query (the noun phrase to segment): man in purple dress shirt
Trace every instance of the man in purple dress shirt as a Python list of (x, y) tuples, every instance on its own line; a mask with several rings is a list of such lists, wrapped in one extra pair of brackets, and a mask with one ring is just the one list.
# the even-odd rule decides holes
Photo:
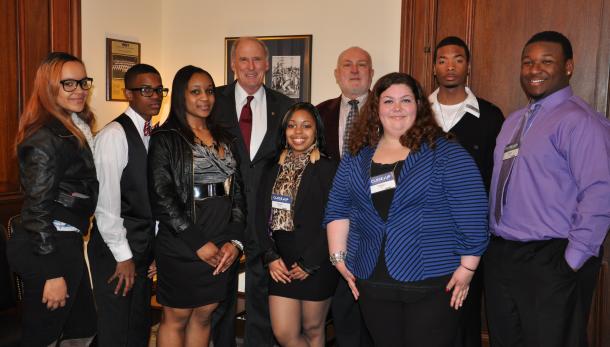
[(602, 244), (610, 225), (610, 122), (573, 93), (569, 83), (574, 67), (571, 44), (565, 36), (556, 32), (542, 32), (533, 36), (524, 47), (521, 60), (521, 86), (531, 101), (528, 107), (515, 112), (507, 118), (497, 139), (494, 155), (494, 167), (491, 184), (489, 221), (492, 238), (485, 257), (485, 287), (491, 346), (587, 346), (586, 327), (596, 278), (599, 270)]

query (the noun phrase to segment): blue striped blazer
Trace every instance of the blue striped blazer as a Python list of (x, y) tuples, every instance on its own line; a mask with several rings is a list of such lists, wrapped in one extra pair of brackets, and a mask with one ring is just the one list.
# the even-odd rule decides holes
[(387, 236), (384, 253), (390, 277), (403, 282), (416, 281), (450, 274), (460, 265), (460, 255), (482, 255), (488, 243), (487, 214), (487, 197), (480, 174), (471, 156), (457, 143), (439, 137), (435, 150), (424, 144), (419, 150), (408, 155), (402, 168), (386, 222), (382, 220), (372, 202), (370, 188), (370, 169), (375, 147), (365, 147), (355, 156), (345, 155), (340, 164), (331, 189), (324, 220), (325, 225), (334, 220), (349, 219), (347, 268), (359, 279), (369, 279), (377, 262), (383, 237)]

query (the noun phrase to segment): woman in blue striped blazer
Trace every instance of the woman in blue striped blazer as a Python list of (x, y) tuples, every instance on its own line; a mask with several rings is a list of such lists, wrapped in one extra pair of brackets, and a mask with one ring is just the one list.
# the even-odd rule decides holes
[(488, 242), (487, 223), (487, 199), (482, 180), (473, 159), (457, 142), (451, 141), (435, 123), (429, 103), (418, 82), (405, 73), (391, 73), (381, 78), (375, 85), (350, 134), (349, 153), (344, 156), (333, 182), (324, 222), (327, 226), (331, 261), (348, 283), (360, 305), (365, 322), (377, 346), (451, 346), (456, 333), (459, 310), (467, 294), (470, 281)]

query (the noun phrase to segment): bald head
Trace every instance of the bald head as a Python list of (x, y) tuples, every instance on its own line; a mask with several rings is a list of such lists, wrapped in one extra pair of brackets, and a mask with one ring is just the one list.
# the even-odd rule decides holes
[(342, 52), (339, 56), (337, 62), (337, 66), (334, 72), (336, 80), (342, 92), (347, 98), (354, 99), (368, 92), (370, 88), (374, 71), (370, 54), (366, 51), (359, 47), (350, 47)]

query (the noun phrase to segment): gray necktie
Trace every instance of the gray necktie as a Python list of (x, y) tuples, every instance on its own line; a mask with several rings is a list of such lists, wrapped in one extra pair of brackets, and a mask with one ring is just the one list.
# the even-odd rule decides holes
[[(506, 201), (506, 191), (512, 170), (517, 155), (516, 155), (502, 161), (502, 165), (500, 171), (496, 189), (495, 203), (494, 210), (496, 222), (499, 223), (502, 213), (503, 207)], [(526, 129), (531, 125), (531, 121), (541, 105), (539, 104), (531, 104), (526, 113), (521, 117), (519, 125), (512, 137), (509, 145), (517, 144), (519, 149), (522, 136)]]
[(350, 133), (354, 120), (358, 113), (358, 108), (359, 100), (351, 100), (347, 103), (351, 106), (347, 116), (345, 128), (343, 137), (342, 156), (349, 151), (348, 145), (350, 137)]

